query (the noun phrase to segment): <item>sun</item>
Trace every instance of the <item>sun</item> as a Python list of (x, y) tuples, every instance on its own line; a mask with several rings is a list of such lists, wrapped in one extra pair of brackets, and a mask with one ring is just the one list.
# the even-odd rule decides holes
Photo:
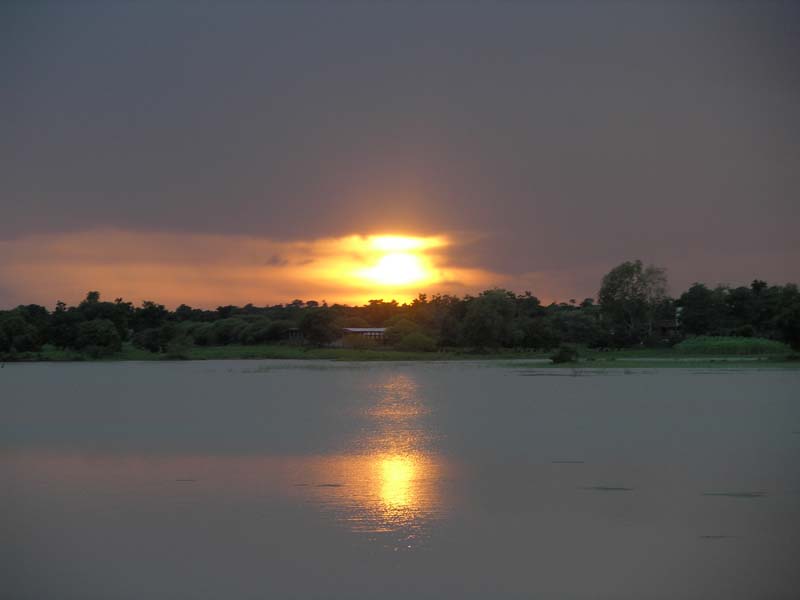
[(395, 293), (404, 288), (408, 289), (412, 287), (437, 281), (440, 273), (434, 264), (435, 255), (428, 255), (426, 251), (447, 245), (447, 241), (442, 236), (430, 237), (421, 237), (398, 235), (377, 235), (364, 238), (353, 238), (353, 254), (360, 256), (366, 265), (355, 270), (354, 275), (371, 288), (380, 287)]
[(377, 283), (385, 285), (407, 285), (422, 281), (427, 277), (427, 269), (421, 257), (413, 254), (402, 252), (394, 252), (382, 256), (374, 267), (368, 269), (363, 273), (367, 278)]

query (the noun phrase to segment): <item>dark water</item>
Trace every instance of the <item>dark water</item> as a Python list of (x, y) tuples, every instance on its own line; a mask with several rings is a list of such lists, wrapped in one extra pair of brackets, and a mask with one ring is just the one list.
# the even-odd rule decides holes
[(710, 599), (800, 598), (800, 371), (699, 372), (676, 370), (585, 372), (499, 368), (484, 364), (311, 365), (282, 362), (202, 362), (196, 363), (6, 365), (0, 375), (0, 597), (12, 599), (467, 598)]

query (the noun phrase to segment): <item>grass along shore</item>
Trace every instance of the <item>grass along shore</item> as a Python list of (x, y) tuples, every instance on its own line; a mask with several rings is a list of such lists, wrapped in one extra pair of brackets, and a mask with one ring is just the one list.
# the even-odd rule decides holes
[(455, 349), (432, 352), (419, 352), (403, 351), (386, 348), (361, 349), (343, 348), (314, 348), (283, 345), (253, 345), (191, 346), (182, 351), (180, 356), (150, 352), (126, 343), (120, 352), (102, 358), (94, 359), (73, 350), (61, 350), (47, 345), (39, 353), (26, 353), (14, 357), (14, 361), (24, 362), (113, 361), (213, 360), (274, 359), (353, 361), (461, 361), (470, 360), (495, 361), (518, 365), (520, 361), (532, 361), (538, 366), (607, 368), (666, 367), (789, 367), (800, 368), (800, 354), (794, 353), (781, 344), (750, 346), (756, 351), (742, 352), (741, 347), (713, 339), (706, 343), (681, 344), (672, 348), (647, 349), (597, 350), (578, 347), (579, 357), (577, 362), (552, 365), (549, 359), (553, 352), (522, 351), (505, 349), (492, 352), (479, 352)]

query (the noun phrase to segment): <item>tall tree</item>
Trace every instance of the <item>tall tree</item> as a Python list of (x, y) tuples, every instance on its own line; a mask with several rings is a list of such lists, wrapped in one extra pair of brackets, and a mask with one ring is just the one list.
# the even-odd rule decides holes
[(326, 345), (341, 337), (341, 329), (335, 325), (335, 316), (333, 312), (328, 309), (318, 308), (307, 309), (300, 322), (299, 328), (306, 340), (310, 343), (320, 346)]
[(473, 298), (468, 301), (463, 328), (463, 334), (466, 341), (471, 346), (480, 348), (489, 347), (497, 347), (505, 345), (511, 345), (513, 341), (513, 322), (516, 312), (516, 296), (511, 292), (499, 288), (482, 292), (478, 297)]
[(640, 260), (623, 262), (604, 276), (598, 297), (604, 319), (613, 330), (615, 338), (624, 342), (641, 342), (644, 338), (652, 335), (658, 307), (666, 297), (667, 285), (666, 270), (652, 265), (645, 267)]

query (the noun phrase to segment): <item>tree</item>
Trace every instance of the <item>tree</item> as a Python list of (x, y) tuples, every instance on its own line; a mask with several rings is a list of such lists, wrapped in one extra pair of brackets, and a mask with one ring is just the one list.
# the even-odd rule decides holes
[(800, 351), (800, 293), (796, 285), (788, 284), (783, 288), (783, 307), (781, 311), (775, 319), (775, 322), (779, 337), (790, 345), (795, 350)]
[(150, 328), (137, 332), (131, 339), (133, 346), (155, 353), (157, 353), (162, 350), (161, 343), (160, 329), (156, 328)]
[(126, 340), (128, 336), (128, 325), (129, 321), (133, 315), (133, 308), (131, 304), (124, 302), (119, 298), (114, 302), (106, 302), (100, 300), (101, 296), (98, 291), (87, 292), (87, 298), (80, 303), (77, 309), (84, 321), (91, 321), (97, 319), (105, 319), (111, 321), (116, 328), (121, 340)]
[(502, 289), (494, 289), (482, 292), (478, 297), (472, 298), (468, 301), (463, 330), (464, 338), (469, 345), (479, 348), (492, 347), (498, 347), (511, 344), (513, 340), (513, 322), (516, 311), (516, 299), (513, 293)]
[(603, 336), (603, 332), (596, 314), (592, 314), (591, 308), (576, 310), (561, 310), (546, 318), (561, 339), (566, 342), (576, 344), (585, 344), (591, 347), (600, 345)]
[(299, 328), (304, 337), (308, 342), (319, 346), (323, 346), (329, 344), (341, 336), (341, 330), (335, 326), (335, 314), (329, 309), (317, 308), (307, 310), (300, 321)]
[(106, 319), (97, 319), (84, 322), (79, 325), (75, 345), (77, 349), (82, 351), (95, 358), (106, 355), (112, 354), (121, 350), (121, 339), (113, 322)]
[(398, 349), (403, 351), (420, 352), (433, 352), (436, 348), (436, 343), (432, 338), (418, 331), (414, 331), (404, 336), (397, 345)]
[(408, 319), (402, 318), (397, 318), (386, 330), (385, 335), (386, 343), (390, 345), (396, 345), (407, 336), (420, 330), (419, 326), (414, 322)]
[(144, 301), (140, 308), (135, 309), (134, 316), (134, 330), (139, 331), (144, 329), (160, 327), (165, 320), (167, 320), (169, 313), (163, 305), (150, 301)]
[(0, 351), (33, 352), (37, 351), (41, 349), (41, 341), (36, 328), (25, 320), (21, 315), (18, 310), (16, 310), (0, 313), (0, 331), (2, 331), (2, 343), (0, 343)]
[(678, 304), (681, 310), (680, 315), (680, 320), (684, 333), (691, 335), (719, 334), (725, 319), (725, 311), (724, 292), (722, 288), (712, 290), (700, 283), (695, 283), (679, 297)]
[(637, 343), (652, 335), (658, 307), (665, 298), (667, 285), (666, 270), (652, 265), (644, 267), (640, 260), (623, 262), (604, 276), (598, 296), (602, 314), (607, 325), (611, 327), (616, 338), (628, 343)]
[(521, 295), (516, 296), (517, 314), (521, 316), (534, 317), (538, 317), (543, 315), (545, 311), (540, 302), (540, 300), (529, 291), (526, 291)]
[(59, 301), (51, 317), (47, 333), (48, 340), (56, 347), (62, 349), (75, 346), (79, 324), (85, 320), (80, 311), (73, 307), (68, 308), (64, 302)]
[(518, 324), (518, 328), (520, 333), (517, 345), (527, 348), (542, 349), (549, 349), (557, 347), (562, 341), (558, 332), (551, 324), (549, 319), (540, 317), (533, 319), (523, 319)]

